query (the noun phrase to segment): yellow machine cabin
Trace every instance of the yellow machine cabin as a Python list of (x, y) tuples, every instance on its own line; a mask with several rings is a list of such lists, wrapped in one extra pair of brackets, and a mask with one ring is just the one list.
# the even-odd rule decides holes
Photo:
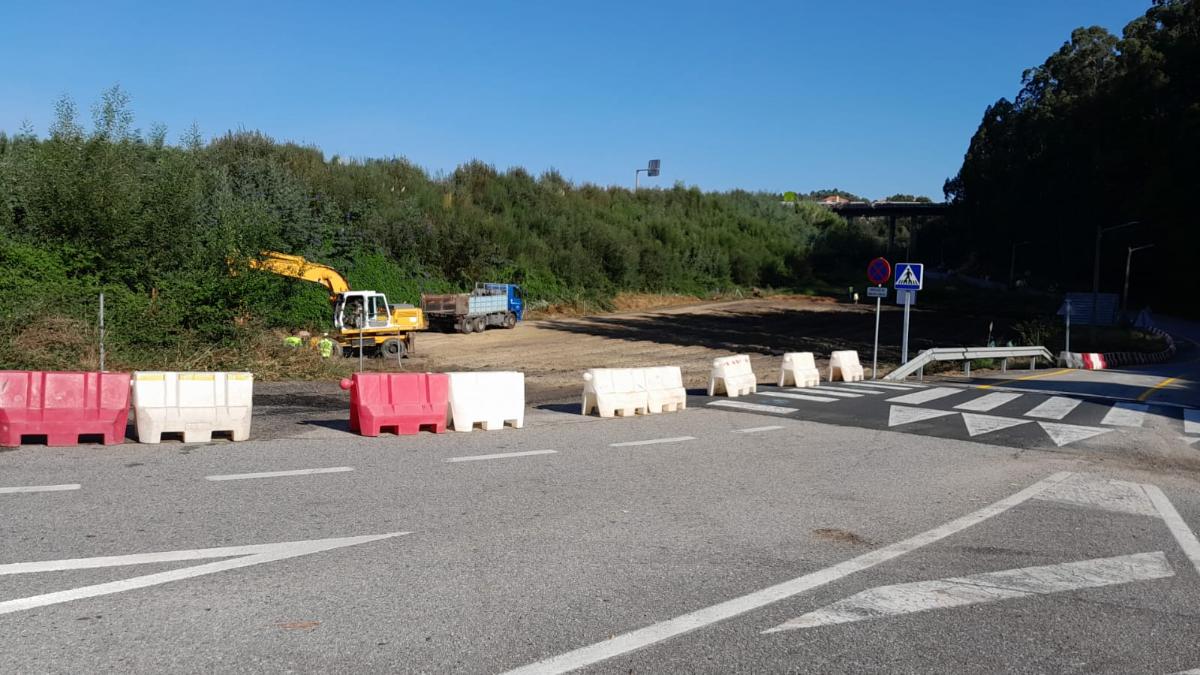
[(302, 257), (278, 252), (266, 251), (248, 262), (251, 268), (321, 284), (328, 289), (333, 310), (333, 323), (337, 331), (333, 338), (338, 342), (344, 356), (355, 355), (360, 348), (365, 355), (397, 358), (412, 353), (415, 345), (414, 332), (428, 328), (422, 309), (407, 305), (391, 305), (383, 293), (367, 290), (353, 291), (344, 277), (331, 267), (308, 261)]

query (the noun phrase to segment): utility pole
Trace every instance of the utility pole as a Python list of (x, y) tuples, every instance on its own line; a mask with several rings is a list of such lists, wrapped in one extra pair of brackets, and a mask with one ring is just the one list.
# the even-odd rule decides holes
[(1089, 323), (1089, 339), (1094, 342), (1095, 336), (1095, 328), (1097, 316), (1100, 275), (1100, 262), (1102, 235), (1107, 232), (1139, 224), (1139, 221), (1130, 221), (1125, 223), (1105, 228), (1098, 225), (1096, 229), (1092, 297), (1091, 319)]

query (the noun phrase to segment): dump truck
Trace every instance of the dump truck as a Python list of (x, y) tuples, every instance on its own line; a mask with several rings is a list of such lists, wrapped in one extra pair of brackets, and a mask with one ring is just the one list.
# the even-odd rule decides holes
[(471, 293), (443, 294), (421, 294), (421, 308), (432, 326), (463, 333), (482, 332), (490, 326), (512, 328), (523, 319), (524, 298), (521, 288), (514, 284), (492, 283), (477, 283)]
[(309, 261), (300, 256), (265, 250), (258, 258), (249, 260), (249, 267), (287, 277), (318, 283), (326, 287), (333, 310), (333, 325), (337, 332), (330, 336), (338, 343), (343, 356), (355, 356), (361, 351), (363, 356), (400, 358), (413, 353), (415, 346), (415, 332), (427, 329), (428, 325), (422, 310), (407, 304), (391, 305), (383, 293), (367, 290), (352, 290), (347, 280), (331, 267)]

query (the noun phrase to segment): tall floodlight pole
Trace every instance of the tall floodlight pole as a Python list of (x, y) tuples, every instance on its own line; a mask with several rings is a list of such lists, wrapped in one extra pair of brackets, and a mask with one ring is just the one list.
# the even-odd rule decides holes
[(1132, 253), (1153, 247), (1154, 243), (1135, 247), (1128, 247), (1127, 252), (1127, 257), (1121, 307), (1123, 312), (1128, 312), (1128, 302), (1129, 284)]
[(1118, 229), (1139, 224), (1139, 221), (1131, 221), (1122, 224), (1103, 228), (1098, 225), (1096, 229), (1093, 280), (1091, 318), (1089, 329), (1089, 337), (1094, 340), (1097, 314), (1100, 273), (1100, 262), (1102, 237), (1104, 233)]
[(639, 174), (645, 172), (648, 177), (656, 177), (660, 175), (661, 160), (657, 159), (653, 159), (648, 161), (648, 168), (640, 169), (635, 170), (635, 193), (639, 188)]

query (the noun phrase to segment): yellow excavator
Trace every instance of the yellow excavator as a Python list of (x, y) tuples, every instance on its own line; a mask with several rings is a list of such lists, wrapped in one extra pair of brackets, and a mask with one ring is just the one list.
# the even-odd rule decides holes
[(265, 250), (258, 258), (249, 260), (250, 268), (321, 284), (328, 289), (333, 310), (333, 323), (337, 331), (332, 337), (339, 345), (344, 356), (356, 355), (360, 349), (365, 356), (400, 358), (413, 352), (415, 344), (415, 331), (425, 330), (428, 326), (422, 309), (407, 305), (389, 305), (385, 294), (374, 291), (353, 291), (344, 277), (331, 267), (309, 261), (300, 256)]

